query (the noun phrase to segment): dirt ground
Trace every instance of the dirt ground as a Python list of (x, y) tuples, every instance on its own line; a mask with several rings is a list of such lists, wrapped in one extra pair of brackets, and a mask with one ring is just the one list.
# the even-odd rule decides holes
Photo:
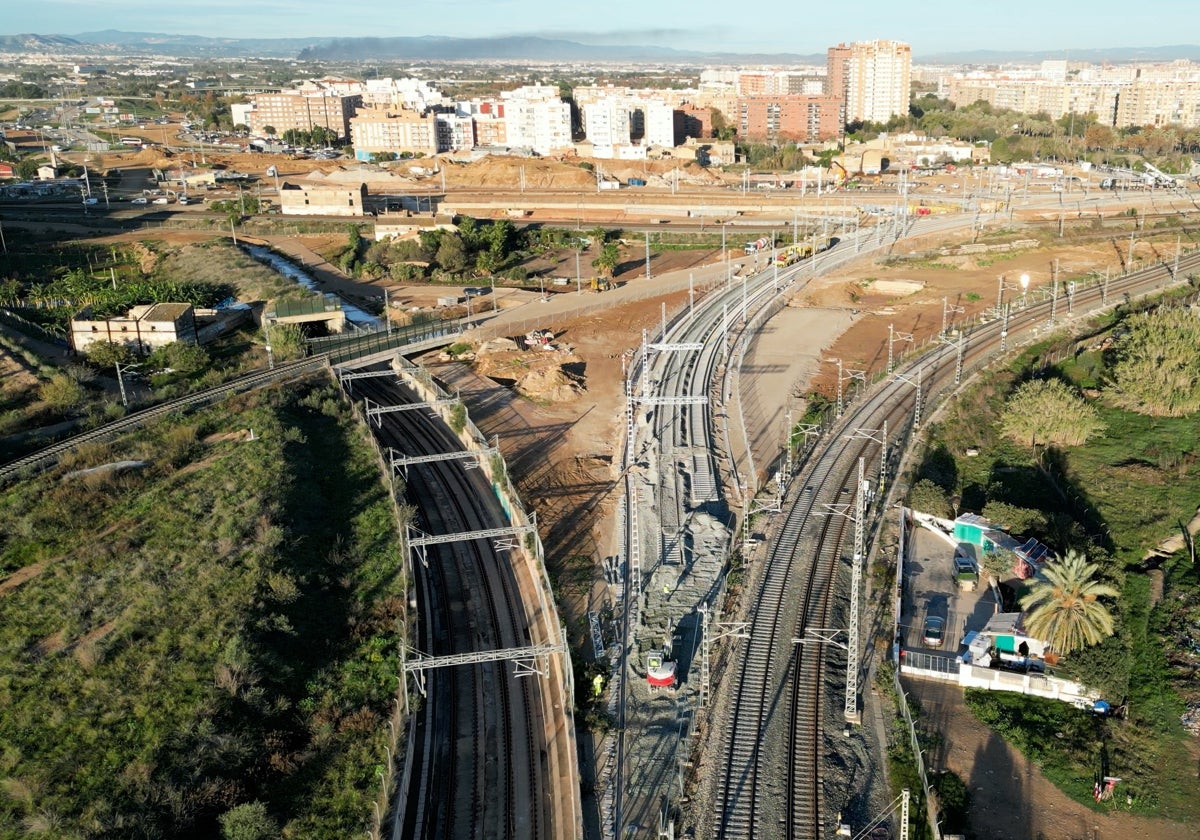
[(942, 744), (926, 755), (930, 771), (951, 770), (966, 782), (971, 794), (970, 822), (972, 834), (978, 840), (1116, 840), (1195, 840), (1200, 837), (1200, 826), (1170, 823), (1127, 813), (1118, 788), (1117, 805), (1104, 812), (1093, 811), (1075, 802), (1045, 780), (1037, 766), (976, 720), (964, 704), (960, 687), (931, 680), (905, 679), (906, 692), (920, 701), (923, 725), (942, 734)]

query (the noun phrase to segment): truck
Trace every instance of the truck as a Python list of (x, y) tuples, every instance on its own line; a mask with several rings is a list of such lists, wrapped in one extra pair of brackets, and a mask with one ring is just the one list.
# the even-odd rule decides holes
[(642, 187), (646, 186), (646, 180), (639, 178), (628, 178), (628, 185), (631, 187)]
[(744, 250), (746, 254), (753, 254), (768, 249), (773, 245), (770, 237), (760, 237), (759, 239), (746, 243)]

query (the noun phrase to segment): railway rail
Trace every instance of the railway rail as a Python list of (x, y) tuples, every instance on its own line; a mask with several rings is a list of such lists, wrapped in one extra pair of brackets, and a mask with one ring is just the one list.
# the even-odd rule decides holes
[[(426, 701), (412, 719), (413, 761), (406, 788), (400, 791), (391, 836), (409, 838), (548, 838), (556, 836), (545, 764), (546, 742), (539, 681), (516, 675), (511, 662), (497, 661), (432, 669), (426, 672)], [(427, 563), (411, 563), (419, 615), (416, 639), (422, 653), (436, 656), (529, 646), (531, 631), (515, 575), (505, 553), (483, 538), (428, 546)], [(436, 535), (503, 527), (507, 517), (479, 472), (453, 460), (413, 464), (408, 468), (405, 496), (416, 507), (421, 529)], [(461, 450), (461, 442), (426, 410), (384, 413), (375, 432), (381, 444), (412, 457)], [(369, 398), (374, 405), (396, 405), (417, 401), (407, 389), (386, 377), (356, 380), (355, 395)]]
[(47, 467), (67, 452), (84, 444), (103, 441), (174, 413), (208, 405), (234, 394), (275, 382), (285, 381), (326, 367), (326, 360), (322, 357), (312, 357), (278, 366), (271, 370), (256, 372), (207, 390), (156, 405), (136, 412), (92, 430), (75, 435), (30, 454), (0, 466), (0, 486), (13, 480), (25, 472)]
[[(740, 651), (729, 691), (731, 712), (720, 750), (721, 767), (712, 820), (712, 836), (721, 838), (782, 837), (796, 840), (829, 836), (821, 771), (821, 724), (828, 722), (830, 683), (842, 682), (827, 672), (832, 649), (828, 632), (812, 637), (808, 629), (829, 629), (839, 609), (835, 592), (848, 570), (842, 544), (848, 524), (844, 517), (830, 516), (819, 526), (813, 519), (822, 507), (832, 509), (859, 493), (856, 468), (860, 458), (877, 467), (870, 486), (881, 486), (887, 478), (884, 466), (907, 440), (917, 399), (929, 406), (953, 391), (964, 379), (996, 358), (1007, 335), (1051, 328), (1051, 313), (1064, 303), (1045, 299), (964, 332), (961, 340), (943, 344), (914, 359), (853, 404), (808, 459), (777, 530), (752, 601), (749, 637)], [(1132, 295), (1157, 290), (1183, 273), (1200, 269), (1200, 253), (1180, 258), (1177, 271), (1165, 262), (1115, 279), (1076, 289), (1070, 306), (1076, 317)], [(881, 454), (879, 437), (845, 434), (857, 429), (877, 432), (885, 425), (893, 433), (891, 455)], [(917, 367), (923, 371), (923, 394), (912, 385)], [(806, 643), (789, 644), (787, 633)], [(786, 749), (770, 750), (771, 744), (786, 744)], [(786, 790), (779, 790), (778, 779), (786, 779)], [(1058, 308), (1058, 324), (1066, 319)]]

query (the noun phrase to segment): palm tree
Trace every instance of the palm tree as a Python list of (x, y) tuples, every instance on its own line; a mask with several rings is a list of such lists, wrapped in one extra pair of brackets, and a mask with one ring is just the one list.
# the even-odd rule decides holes
[(1034, 637), (1044, 640), (1056, 651), (1064, 655), (1099, 642), (1114, 633), (1113, 619), (1107, 607), (1098, 600), (1102, 597), (1119, 595), (1115, 587), (1094, 580), (1098, 565), (1088, 563), (1086, 555), (1069, 549), (1064, 558), (1043, 567), (1029, 592), (1021, 598), (1020, 605), (1025, 612), (1025, 629)]

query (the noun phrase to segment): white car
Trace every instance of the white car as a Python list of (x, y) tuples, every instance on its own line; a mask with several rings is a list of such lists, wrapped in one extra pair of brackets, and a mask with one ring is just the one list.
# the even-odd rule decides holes
[(142, 205), (148, 204), (148, 199), (144, 197), (136, 197), (131, 200), (131, 204)]
[(164, 205), (169, 204), (169, 199), (165, 197), (162, 197), (154, 199), (153, 204), (158, 205)]

